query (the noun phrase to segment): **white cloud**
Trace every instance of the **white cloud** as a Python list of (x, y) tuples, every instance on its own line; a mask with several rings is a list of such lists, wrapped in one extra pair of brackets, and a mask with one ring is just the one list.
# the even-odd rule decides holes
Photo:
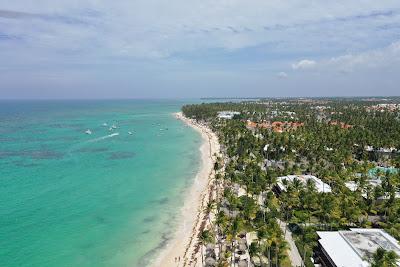
[[(29, 4), (24, 0), (3, 0), (0, 9), (7, 9), (6, 15), (22, 13), (13, 19), (0, 17), (0, 31), (6, 34), (21, 37), (30, 48), (62, 51), (81, 50), (103, 56), (119, 56), (143, 58), (152, 58), (169, 57), (173, 55), (207, 49), (223, 49), (230, 52), (271, 43), (276, 44), (272, 48), (272, 53), (298, 52), (318, 50), (328, 51), (330, 47), (340, 48), (351, 47), (357, 49), (361, 46), (368, 46), (370, 42), (377, 42), (368, 37), (373, 35), (377, 41), (392, 38), (396, 29), (377, 32), (376, 28), (399, 20), (399, 14), (386, 12), (398, 7), (398, 0), (363, 0), (363, 8), (360, 12), (359, 4), (343, 0), (320, 3), (311, 3), (305, 0), (292, 0), (283, 2), (278, 0), (245, 0), (224, 1), (206, 0), (202, 1), (184, 0), (158, 1), (160, 0), (103, 2), (88, 0), (61, 0), (56, 2), (52, 0), (39, 0)], [(339, 23), (341, 31), (329, 34)]]
[(309, 69), (315, 67), (316, 63), (317, 65), (316, 61), (312, 60), (305, 59), (300, 61), (296, 63), (294, 63), (292, 64), (292, 68), (296, 70), (299, 69)]
[(323, 63), (322, 67), (325, 69), (338, 70), (346, 73), (366, 69), (374, 69), (393, 66), (400, 64), (400, 41), (397, 41), (384, 48), (370, 50), (358, 53), (348, 54), (342, 56), (334, 57), (330, 59)]
[[(284, 78), (290, 75), (288, 83), (300, 79), (305, 79), (315, 71), (354, 71), (361, 68), (395, 64), (395, 45), (386, 52), (384, 47), (397, 40), (400, 27), (400, 12), (398, 0), (363, 0), (357, 1), (339, 0), (335, 1), (279, 0), (169, 0), (104, 1), (88, 0), (38, 0), (34, 1), (18, 0), (0, 0), (0, 72), (16, 78), (24, 71), (33, 73), (38, 70), (44, 73), (54, 71), (75, 77), (74, 72), (92, 71), (106, 76), (112, 73), (138, 73), (145, 67), (147, 75), (139, 75), (126, 79), (126, 85), (152, 77), (182, 72), (205, 73), (224, 70), (244, 79), (251, 74), (257, 77)], [(35, 86), (35, 75), (31, 75), (28, 82)], [(296, 73), (307, 68), (309, 73)], [(19, 84), (18, 79), (12, 79), (12, 83)], [(76, 77), (77, 83), (85, 78)], [(5, 86), (0, 84), (0, 93)], [(380, 53), (386, 53), (392, 56), (384, 56)]]
[(297, 70), (307, 69), (320, 74), (325, 73), (339, 73), (346, 74), (356, 72), (363, 72), (369, 70), (373, 70), (377, 73), (381, 73), (386, 69), (395, 69), (400, 67), (400, 41), (396, 41), (385, 47), (376, 49), (372, 49), (356, 53), (349, 53), (333, 57), (326, 59), (322, 59), (317, 62), (313, 60), (305, 59), (292, 64), (292, 69)]
[(288, 77), (288, 74), (285, 72), (279, 72), (277, 75), (277, 77), (282, 78), (283, 78), (283, 79)]

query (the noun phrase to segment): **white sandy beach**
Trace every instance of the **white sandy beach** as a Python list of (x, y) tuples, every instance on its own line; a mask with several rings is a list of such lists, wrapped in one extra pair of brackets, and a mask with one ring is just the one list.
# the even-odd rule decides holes
[(212, 187), (213, 169), (215, 159), (214, 154), (219, 154), (219, 144), (216, 135), (209, 129), (205, 126), (199, 124), (194, 121), (184, 117), (182, 113), (175, 113), (176, 117), (195, 129), (200, 132), (203, 139), (203, 142), (200, 148), (202, 161), (202, 165), (194, 181), (185, 198), (184, 205), (182, 209), (181, 221), (173, 238), (168, 243), (165, 249), (159, 255), (157, 259), (153, 262), (152, 266), (157, 267), (161, 266), (166, 267), (189, 266), (201, 266), (201, 258), (200, 249), (197, 236), (206, 223), (206, 215), (204, 211), (209, 199), (213, 197)]

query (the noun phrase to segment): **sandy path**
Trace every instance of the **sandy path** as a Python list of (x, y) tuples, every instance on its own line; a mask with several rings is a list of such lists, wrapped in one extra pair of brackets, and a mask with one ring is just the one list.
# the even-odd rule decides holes
[[(175, 113), (176, 118), (181, 120), (199, 132), (203, 138), (203, 142), (200, 148), (202, 161), (202, 165), (199, 172), (196, 176), (193, 184), (189, 190), (188, 194), (185, 198), (184, 205), (182, 209), (181, 222), (172, 240), (168, 242), (167, 246), (159, 255), (152, 265), (155, 267), (161, 266), (165, 267), (190, 266), (201, 266), (201, 261), (200, 248), (197, 237), (199, 233), (206, 225), (207, 215), (204, 211), (209, 200), (213, 198), (213, 187), (212, 183), (213, 175), (213, 168), (215, 159), (214, 154), (219, 154), (220, 149), (217, 137), (212, 131), (205, 126), (197, 123), (183, 116), (182, 113)], [(180, 260), (174, 260), (180, 258)]]
[(288, 252), (291, 263), (292, 266), (297, 267), (304, 266), (303, 261), (298, 250), (292, 237), (292, 235), (289, 229), (287, 229), (287, 224), (284, 222), (278, 219), (277, 220), (279, 225), (283, 233), (287, 233), (285, 234), (285, 238), (289, 245), (289, 249), (290, 248)]

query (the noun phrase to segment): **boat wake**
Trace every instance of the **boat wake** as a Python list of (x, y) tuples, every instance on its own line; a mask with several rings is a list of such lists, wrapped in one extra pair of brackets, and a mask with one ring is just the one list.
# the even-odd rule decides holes
[(88, 146), (89, 146), (90, 143), (94, 143), (107, 139), (118, 136), (120, 134), (118, 133), (112, 133), (112, 134), (88, 140), (81, 143), (76, 144), (70, 147), (71, 148), (67, 151), (66, 155), (71, 157), (74, 158), (73, 152), (77, 152)]
[(108, 135), (93, 139), (86, 141), (91, 143), (93, 142), (96, 142), (110, 138), (114, 137), (119, 135), (119, 133), (115, 133)]

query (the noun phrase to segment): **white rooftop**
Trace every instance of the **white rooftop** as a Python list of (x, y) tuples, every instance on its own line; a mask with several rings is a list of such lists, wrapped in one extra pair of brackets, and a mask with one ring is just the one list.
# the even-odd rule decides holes
[(312, 175), (289, 175), (287, 176), (278, 177), (277, 179), (277, 183), (281, 191), (286, 191), (286, 186), (285, 186), (283, 181), (286, 180), (289, 182), (293, 182), (293, 180), (297, 179), (305, 185), (308, 180), (312, 180), (314, 182), (317, 192), (322, 193), (327, 193), (332, 191), (330, 186), (318, 178)]
[[(354, 181), (347, 181), (349, 182), (345, 182), (345, 186), (350, 190), (353, 192), (355, 192), (358, 188), (358, 184)], [(382, 184), (382, 180), (378, 177), (379, 178), (373, 178), (368, 180), (368, 183), (373, 187), (375, 187)], [(389, 194), (386, 192), (384, 195), (384, 196), (377, 198), (380, 199), (387, 199), (389, 198)], [(365, 190), (362, 191), (362, 195), (365, 199), (367, 196), (367, 194)], [(399, 192), (395, 192), (395, 198), (400, 198), (400, 192), (398, 191)]]
[(240, 115), (240, 112), (232, 111), (220, 111), (222, 112), (218, 112), (218, 118), (227, 119), (231, 119), (235, 116), (233, 115)]
[(348, 231), (324, 232), (316, 232), (320, 238), (319, 242), (328, 256), (330, 257), (337, 267), (368, 267), (369, 265), (367, 260), (374, 254), (379, 247), (383, 248), (387, 250), (392, 250), (400, 256), (400, 247), (396, 239), (395, 239), (384, 231), (380, 229), (365, 229), (355, 228)]
[(345, 186), (349, 189), (354, 192), (355, 191), (358, 189), (358, 186), (356, 182), (354, 181), (348, 181), (350, 182), (345, 182)]

